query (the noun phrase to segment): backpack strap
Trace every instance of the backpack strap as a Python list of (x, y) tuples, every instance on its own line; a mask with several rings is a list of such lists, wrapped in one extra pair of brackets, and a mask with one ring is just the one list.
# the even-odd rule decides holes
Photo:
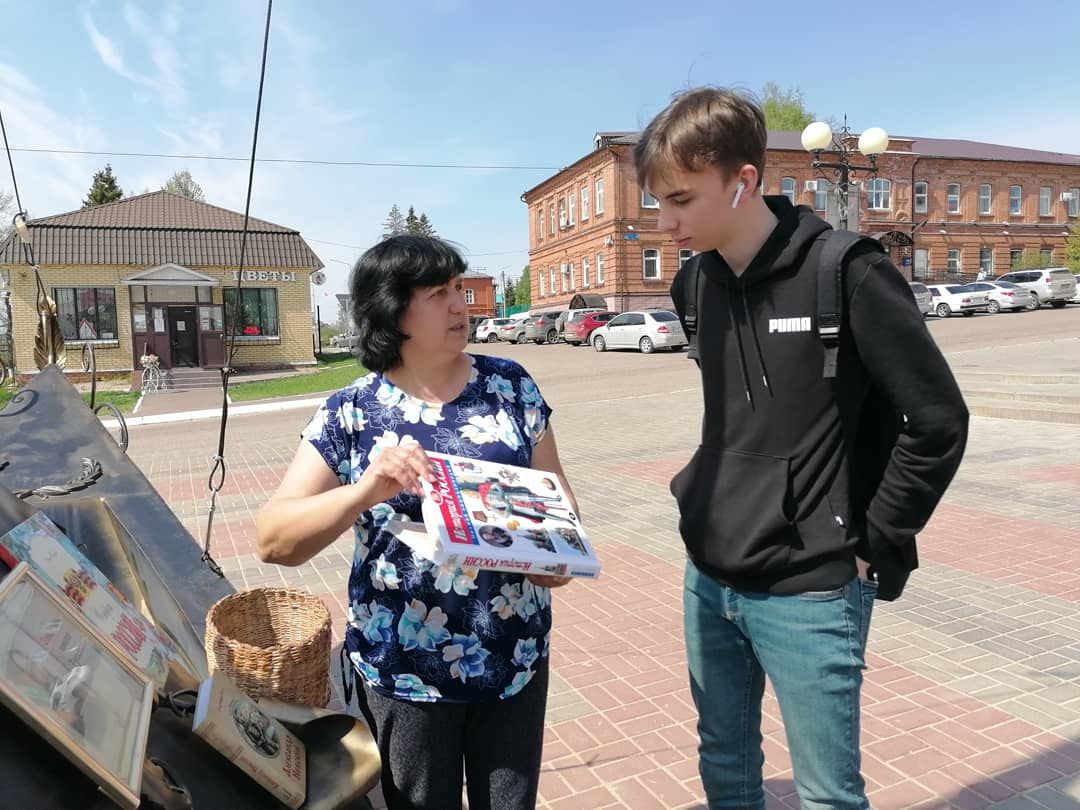
[(688, 341), (687, 355), (690, 360), (699, 361), (699, 356), (697, 336), (698, 328), (698, 311), (703, 282), (702, 273), (700, 267), (700, 253), (691, 259), (684, 268), (685, 276), (684, 283), (683, 310), (681, 314)]
[(838, 353), (845, 297), (844, 276), (845, 260), (852, 247), (864, 241), (873, 241), (868, 237), (851, 231), (829, 230), (820, 235), (817, 240), (820, 245), (817, 292), (817, 330), (825, 349), (823, 378), (836, 378)]

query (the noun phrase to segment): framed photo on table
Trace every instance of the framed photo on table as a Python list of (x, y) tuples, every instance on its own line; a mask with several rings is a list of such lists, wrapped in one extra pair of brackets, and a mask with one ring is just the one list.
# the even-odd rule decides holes
[(90, 778), (119, 806), (133, 810), (140, 804), (140, 785), (155, 689), (151, 680), (117, 651), (62, 594), (42, 580), (26, 563), (20, 563), (0, 584), (0, 700)]

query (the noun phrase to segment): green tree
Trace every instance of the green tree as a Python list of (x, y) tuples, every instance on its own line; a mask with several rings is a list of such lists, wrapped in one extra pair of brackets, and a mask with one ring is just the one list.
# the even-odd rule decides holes
[(1039, 269), (1050, 266), (1052, 260), (1036, 249), (1025, 249), (1019, 257), (1013, 263), (1010, 269), (1014, 270), (1035, 269)]
[(425, 213), (421, 213), (420, 217), (417, 224), (420, 235), (432, 237), (437, 237), (437, 232)]
[(504, 301), (504, 307), (509, 308), (516, 305), (517, 286), (513, 280), (506, 281), (506, 286), (503, 293)]
[(1066, 242), (1065, 249), (1065, 265), (1074, 273), (1080, 274), (1080, 219), (1070, 226), (1070, 234)]
[(405, 233), (414, 234), (420, 234), (420, 221), (415, 212), (414, 207), (410, 205), (408, 212), (405, 218)]
[(515, 284), (515, 306), (523, 306), (527, 308), (531, 306), (531, 288), (530, 265), (526, 265), (523, 270), (519, 279)]
[(406, 232), (406, 221), (397, 204), (395, 203), (390, 210), (383, 224), (383, 229), (382, 238), (386, 239)]
[(761, 105), (765, 119), (767, 129), (777, 131), (800, 131), (815, 120), (814, 113), (806, 109), (802, 91), (797, 88), (782, 89), (774, 82), (767, 82), (762, 88)]
[(201, 187), (193, 178), (189, 170), (185, 169), (175, 172), (161, 189), (166, 191), (201, 202), (205, 200), (205, 196)]
[(115, 201), (123, 197), (123, 193), (112, 171), (110, 164), (106, 164), (105, 168), (95, 173), (87, 196), (82, 205), (83, 209), (90, 208)]

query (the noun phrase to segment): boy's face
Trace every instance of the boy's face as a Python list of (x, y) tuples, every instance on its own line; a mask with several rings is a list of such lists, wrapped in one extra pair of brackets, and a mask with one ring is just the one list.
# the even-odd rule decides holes
[[(687, 170), (676, 166), (669, 169), (652, 181), (650, 191), (660, 204), (658, 228), (672, 236), (677, 248), (702, 252), (723, 249), (743, 230), (740, 226), (756, 185), (755, 181), (741, 177), (747, 173), (746, 169), (725, 179), (725, 172), (713, 165), (697, 170)], [(737, 208), (732, 208), (740, 178), (746, 183)]]

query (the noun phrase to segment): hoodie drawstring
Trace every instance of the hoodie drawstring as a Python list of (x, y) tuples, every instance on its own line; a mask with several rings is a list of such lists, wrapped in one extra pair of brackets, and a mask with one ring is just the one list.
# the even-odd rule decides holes
[(742, 375), (744, 383), (744, 388), (746, 399), (753, 409), (754, 403), (751, 391), (751, 387), (741, 333), (736, 318), (732, 298), (733, 291), (729, 285), (725, 297), (727, 300), (729, 316), (734, 333), (736, 337)]
[(744, 292), (742, 299), (745, 316), (755, 345), (757, 359), (763, 382), (765, 389), (772, 395), (771, 387), (764, 364), (764, 360), (756, 330), (749, 309), (746, 297)]

